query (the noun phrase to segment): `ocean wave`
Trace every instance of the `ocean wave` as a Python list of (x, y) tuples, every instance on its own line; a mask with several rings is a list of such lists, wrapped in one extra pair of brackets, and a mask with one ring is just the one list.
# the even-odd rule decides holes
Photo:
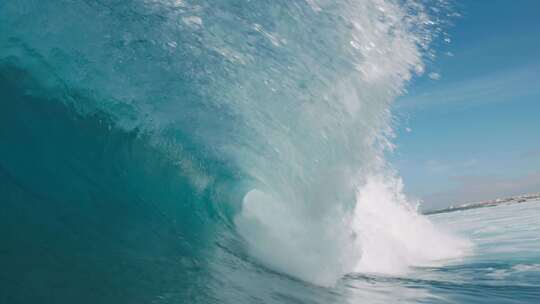
[[(207, 302), (227, 296), (212, 288), (234, 273), (235, 267), (263, 269), (270, 274), (274, 271), (318, 285), (331, 286), (348, 273), (359, 272), (391, 274), (407, 272), (412, 266), (424, 266), (466, 254), (469, 243), (438, 229), (412, 207), (403, 194), (400, 179), (384, 160), (384, 153), (391, 149), (391, 104), (414, 75), (422, 73), (424, 57), (438, 25), (420, 3), (383, 0), (347, 1), (256, 1), (216, 3), (208, 1), (6, 1), (0, 4), (0, 23), (5, 30), (0, 36), (1, 116), (1, 175), (4, 203), (17, 221), (4, 221), (4, 231), (20, 230), (19, 221), (27, 223), (20, 238), (2, 237), (12, 248), (23, 249), (31, 239), (29, 254), (19, 260), (37, 260), (36, 251), (46, 254), (49, 260), (40, 262), (42, 273), (64, 280), (86, 272), (103, 298), (123, 298), (106, 287), (127, 284), (127, 298), (167, 302), (171, 298)], [(62, 275), (57, 273), (67, 265), (74, 267)], [(183, 286), (181, 293), (169, 293), (174, 287)], [(162, 298), (146, 298), (151, 294), (161, 294)]]

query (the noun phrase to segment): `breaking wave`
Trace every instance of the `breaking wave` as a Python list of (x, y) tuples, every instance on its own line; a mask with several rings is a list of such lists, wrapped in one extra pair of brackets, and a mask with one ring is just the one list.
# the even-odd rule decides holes
[[(81, 272), (89, 278), (92, 289), (68, 284), (78, 294), (94, 300), (143, 300), (164, 303), (173, 298), (205, 303), (215, 300), (234, 302), (237, 298), (216, 287), (226, 283), (241, 287), (256, 269), (280, 273), (318, 285), (331, 286), (348, 273), (404, 274), (414, 266), (431, 266), (465, 254), (469, 243), (442, 231), (418, 213), (403, 194), (401, 180), (383, 158), (391, 148), (391, 104), (415, 74), (421, 74), (430, 41), (438, 32), (435, 10), (428, 9), (419, 2), (383, 0), (333, 1), (184, 1), (180, 0), (52, 1), (21, 0), (0, 2), (0, 109), (0, 183), (3, 203), (1, 240), (12, 250), (5, 253), (13, 262), (36, 261), (38, 275), (49, 275), (51, 283), (78, 280)], [(6, 281), (28, 282), (33, 280), (5, 264)], [(113, 286), (127, 285), (116, 294)]]

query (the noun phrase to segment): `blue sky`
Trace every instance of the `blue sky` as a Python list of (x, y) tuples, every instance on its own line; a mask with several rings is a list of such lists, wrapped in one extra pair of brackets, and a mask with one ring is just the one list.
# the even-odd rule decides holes
[(441, 41), (435, 45), (436, 58), (428, 63), (425, 75), (414, 80), (407, 93), (397, 101), (394, 108), (397, 137), (394, 141), (398, 148), (388, 157), (404, 179), (406, 192), (410, 197), (423, 200), (423, 209), (444, 207), (454, 203), (482, 200), (528, 192), (540, 192), (540, 1), (533, 0), (509, 1), (499, 0), (487, 1), (457, 1), (454, 7), (462, 16), (453, 20), (454, 25), (446, 29), (451, 42)]

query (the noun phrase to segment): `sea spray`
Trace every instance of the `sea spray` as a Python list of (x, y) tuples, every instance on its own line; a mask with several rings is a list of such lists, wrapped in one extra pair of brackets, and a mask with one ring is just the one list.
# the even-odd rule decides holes
[[(253, 108), (253, 102), (246, 103), (249, 109), (241, 112), (248, 115), (244, 119), (262, 141), (263, 152), (243, 157), (239, 162), (255, 178), (254, 189), (247, 193), (243, 201), (243, 211), (235, 220), (240, 233), (246, 239), (252, 253), (270, 267), (317, 284), (332, 285), (345, 274), (356, 271), (391, 273), (405, 272), (410, 266), (420, 266), (436, 260), (460, 257), (464, 252), (467, 243), (439, 231), (424, 218), (415, 212), (403, 196), (401, 187), (395, 185), (399, 180), (390, 174), (382, 154), (391, 146), (388, 140), (391, 130), (389, 126), (391, 102), (402, 93), (407, 82), (414, 74), (423, 72), (422, 56), (428, 42), (426, 26), (433, 23), (419, 4), (401, 5), (393, 1), (352, 1), (343, 6), (314, 1), (316, 7), (315, 14), (321, 19), (340, 20), (335, 30), (333, 59), (311, 61), (309, 74), (312, 80), (303, 82), (300, 88), (308, 97), (279, 96), (288, 93), (290, 82), (296, 76), (293, 68), (285, 79), (270, 77), (267, 84), (270, 90), (257, 95), (256, 99), (266, 101), (262, 108)], [(285, 50), (297, 46), (298, 41), (279, 47)], [(271, 72), (252, 72), (249, 77)], [(308, 42), (297, 47), (309, 48), (312, 43)], [(426, 251), (426, 246), (440, 248)], [(308, 49), (301, 55), (310, 55)]]

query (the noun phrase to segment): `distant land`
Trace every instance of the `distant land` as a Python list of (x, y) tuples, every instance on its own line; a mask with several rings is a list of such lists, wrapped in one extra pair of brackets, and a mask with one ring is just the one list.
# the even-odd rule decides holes
[(504, 198), (500, 198), (492, 200), (479, 202), (475, 202), (467, 203), (455, 206), (453, 205), (447, 208), (426, 211), (422, 213), (426, 215), (442, 213), (464, 210), (479, 208), (490, 207), (501, 205), (508, 205), (521, 203), (531, 201), (540, 200), (540, 193), (536, 193), (532, 194), (526, 194)]

